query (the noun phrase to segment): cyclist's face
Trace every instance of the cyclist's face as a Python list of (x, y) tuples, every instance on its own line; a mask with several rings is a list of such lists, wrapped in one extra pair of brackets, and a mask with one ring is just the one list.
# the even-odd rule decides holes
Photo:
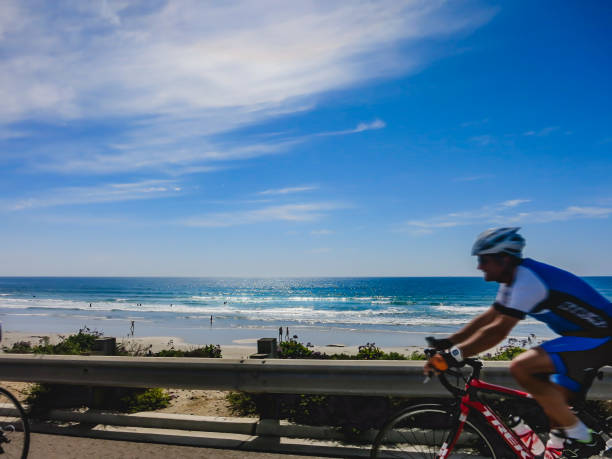
[(483, 271), (485, 280), (486, 281), (505, 282), (508, 265), (507, 257), (492, 255), (484, 255), (478, 256), (478, 269)]

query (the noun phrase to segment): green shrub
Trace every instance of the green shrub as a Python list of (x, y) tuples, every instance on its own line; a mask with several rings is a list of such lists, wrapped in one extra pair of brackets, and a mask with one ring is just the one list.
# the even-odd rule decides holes
[(260, 394), (232, 393), (226, 397), (234, 414), (245, 416), (276, 417), (300, 424), (332, 426), (337, 427), (349, 438), (355, 438), (369, 428), (379, 427), (387, 417), (399, 407), (406, 405), (406, 401), (383, 396), (375, 397), (284, 394)]
[(170, 401), (170, 397), (166, 390), (159, 388), (151, 388), (147, 389), (132, 390), (131, 392), (120, 399), (125, 411), (131, 413), (145, 411), (152, 411), (164, 408), (168, 406)]
[(369, 360), (377, 360), (382, 359), (385, 353), (373, 343), (366, 343), (366, 346), (358, 346), (358, 353), (356, 358), (360, 360), (362, 359)]
[[(91, 408), (117, 410), (127, 412), (154, 410), (168, 406), (170, 399), (169, 395), (162, 389), (99, 387), (76, 385), (50, 384), (35, 384), (30, 389), (26, 402), (31, 405), (31, 412), (35, 415), (43, 413), (54, 408), (76, 408), (84, 406)], [(24, 341), (15, 343), (9, 348), (4, 347), (5, 352), (14, 353), (30, 353), (76, 355), (91, 352), (95, 342), (104, 333), (84, 327), (76, 334), (61, 338), (59, 344), (51, 345), (48, 337), (43, 337), (35, 347), (29, 342)], [(187, 352), (197, 356), (220, 357), (221, 351), (219, 346), (209, 345), (202, 348)], [(120, 346), (118, 351), (127, 353), (124, 347)]]
[(332, 354), (327, 357), (331, 360), (353, 360), (356, 358), (355, 357), (345, 353), (341, 353), (343, 354)]
[(233, 413), (242, 416), (254, 416), (258, 414), (257, 406), (252, 395), (242, 392), (231, 392), (226, 395), (226, 399), (229, 403), (230, 409)]
[(3, 350), (8, 353), (25, 353), (46, 354), (77, 355), (91, 352), (96, 339), (103, 335), (103, 333), (84, 327), (76, 334), (61, 338), (59, 344), (51, 345), (48, 337), (44, 337), (39, 340), (39, 344), (34, 346), (29, 342), (22, 341), (15, 343), (9, 348), (3, 346)]
[(315, 353), (306, 346), (301, 343), (297, 340), (297, 336), (293, 336), (290, 340), (282, 341), (279, 346), (279, 358), (286, 359), (296, 359), (313, 358)]
[(93, 409), (103, 409), (124, 412), (149, 411), (163, 408), (169, 405), (170, 397), (166, 391), (161, 389), (98, 387), (56, 384), (48, 384), (36, 384), (32, 386), (25, 402), (31, 406), (31, 414), (35, 417), (57, 408), (76, 408), (87, 407)]
[(500, 350), (498, 350), (495, 354), (491, 355), (486, 355), (481, 358), (484, 360), (503, 361), (512, 360), (518, 355), (526, 351), (523, 347), (513, 346), (511, 347), (506, 347)]
[(396, 352), (392, 352), (386, 353), (383, 352), (381, 359), (386, 360), (409, 360), (409, 358), (402, 354)]
[(3, 351), (7, 353), (12, 353), (25, 354), (33, 352), (31, 342), (25, 341), (14, 342), (10, 348), (3, 345)]
[(89, 352), (92, 350), (96, 339), (102, 336), (104, 333), (94, 330), (93, 331), (86, 327), (82, 328), (77, 334), (69, 336), (56, 345), (54, 347), (54, 354), (77, 354)]
[(410, 360), (427, 360), (428, 358), (425, 354), (425, 353), (417, 351), (413, 351), (408, 358)]
[(160, 357), (190, 357), (213, 358), (221, 358), (222, 354), (220, 346), (218, 345), (209, 344), (200, 348), (192, 349), (187, 351), (174, 349), (174, 348), (162, 350), (159, 352), (152, 355)]

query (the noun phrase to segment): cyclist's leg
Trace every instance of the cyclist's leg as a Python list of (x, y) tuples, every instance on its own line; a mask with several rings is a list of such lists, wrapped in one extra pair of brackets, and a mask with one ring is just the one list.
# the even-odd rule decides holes
[[(586, 457), (600, 452), (605, 446), (602, 438), (588, 429), (569, 409), (566, 402), (572, 400), (575, 394), (582, 392), (587, 376), (586, 369), (598, 368), (611, 362), (612, 350), (612, 338), (561, 337), (547, 342), (535, 349), (518, 357), (513, 365), (513, 374), (534, 396), (550, 419), (552, 427), (558, 428), (551, 435), (547, 447), (547, 451), (555, 452), (554, 458), (563, 451), (570, 451), (578, 457)], [(550, 374), (548, 380), (540, 380), (540, 385), (536, 381), (538, 372)], [(527, 372), (532, 376), (524, 376)]]
[(549, 418), (552, 426), (564, 426), (576, 424), (577, 418), (568, 407), (568, 399), (574, 394), (565, 387), (561, 386), (541, 376), (543, 374), (555, 374), (557, 370), (551, 357), (542, 347), (537, 347), (519, 355), (511, 363), (510, 370), (513, 376), (521, 386), (533, 395)]
[(579, 394), (588, 384), (588, 373), (584, 370), (591, 369), (597, 369), (612, 362), (612, 337), (595, 338), (565, 336), (544, 343), (540, 346), (549, 356), (555, 367), (554, 373), (550, 376), (550, 380), (559, 386), (565, 388), (570, 401), (574, 395)]

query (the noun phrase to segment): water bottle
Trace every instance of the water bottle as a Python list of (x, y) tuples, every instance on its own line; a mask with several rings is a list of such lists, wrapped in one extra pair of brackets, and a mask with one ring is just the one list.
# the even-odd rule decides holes
[(531, 452), (535, 456), (542, 454), (545, 450), (545, 445), (539, 437), (528, 424), (525, 423), (523, 419), (518, 416), (513, 416), (509, 423), (509, 427), (515, 432), (522, 442)]
[(612, 438), (609, 438), (606, 442), (606, 447), (604, 451), (606, 452), (611, 451), (612, 451)]

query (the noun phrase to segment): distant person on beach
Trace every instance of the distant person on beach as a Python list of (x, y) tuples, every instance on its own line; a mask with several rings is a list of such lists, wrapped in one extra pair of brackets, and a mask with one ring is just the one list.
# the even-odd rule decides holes
[[(511, 362), (510, 370), (517, 382), (533, 395), (549, 418), (551, 427), (550, 437), (546, 446), (545, 458), (559, 458), (565, 453), (572, 457), (589, 457), (597, 454), (605, 448), (603, 439), (584, 425), (568, 407), (568, 403), (583, 389), (585, 370), (612, 364), (612, 304), (580, 278), (566, 271), (522, 256), (525, 241), (515, 226), (487, 230), (479, 235), (472, 248), (472, 255), (478, 256), (478, 269), (483, 272), (485, 281), (500, 283), (494, 304), (457, 332), (444, 339), (428, 338), (429, 344), (437, 349), (450, 366), (493, 347), (503, 341), (517, 323), (528, 315), (545, 323), (561, 337), (546, 342), (521, 354)], [(433, 370), (431, 359), (425, 366), (426, 373)]]

